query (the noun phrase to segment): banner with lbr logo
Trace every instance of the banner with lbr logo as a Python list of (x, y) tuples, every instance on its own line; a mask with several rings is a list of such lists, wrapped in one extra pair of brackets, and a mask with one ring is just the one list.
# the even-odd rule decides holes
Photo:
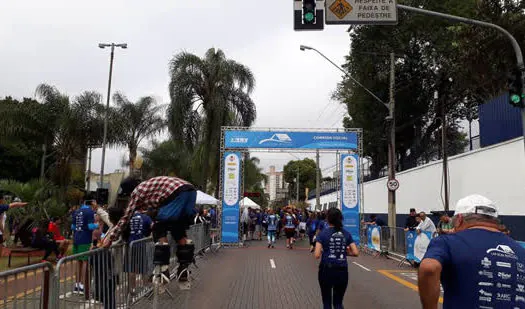
[(240, 191), (240, 183), (241, 177), (240, 173), (241, 161), (241, 154), (236, 152), (226, 152), (222, 158), (224, 167), (223, 172), (222, 212), (222, 227), (221, 238), (223, 243), (237, 243), (239, 240), (239, 213)]

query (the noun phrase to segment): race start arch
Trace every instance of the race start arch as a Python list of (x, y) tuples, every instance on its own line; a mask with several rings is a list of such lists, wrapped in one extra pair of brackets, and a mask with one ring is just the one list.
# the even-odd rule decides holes
[(363, 203), (362, 176), (362, 129), (290, 129), (235, 127), (221, 127), (221, 159), (219, 181), (219, 197), (221, 201), (218, 216), (220, 231), (220, 240), (222, 244), (239, 244), (240, 240), (239, 226), (240, 208), (239, 204), (244, 192), (243, 183), (244, 160), (246, 152), (316, 152), (314, 151), (340, 153), (338, 160), (340, 175), (340, 192), (341, 208), (344, 218), (344, 226), (352, 235), (355, 241), (359, 242), (360, 215)]

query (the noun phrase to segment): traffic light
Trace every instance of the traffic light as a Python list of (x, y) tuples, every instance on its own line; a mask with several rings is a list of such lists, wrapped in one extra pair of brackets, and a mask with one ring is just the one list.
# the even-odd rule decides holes
[(303, 24), (315, 24), (316, 14), (316, 0), (303, 0)]
[(294, 0), (294, 30), (299, 31), (320, 30), (324, 30), (324, 1), (308, 0)]
[(512, 71), (509, 76), (508, 84), (509, 94), (509, 103), (514, 106), (519, 107), (525, 107), (525, 95), (523, 92), (523, 84), (522, 73), (520, 69), (516, 67)]

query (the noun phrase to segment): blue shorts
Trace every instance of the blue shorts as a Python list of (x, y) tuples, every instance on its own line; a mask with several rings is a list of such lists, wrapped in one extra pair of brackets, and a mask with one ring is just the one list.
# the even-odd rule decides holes
[(191, 217), (193, 218), (196, 214), (195, 205), (196, 203), (197, 191), (193, 190), (191, 191), (184, 191), (179, 193), (175, 199), (166, 205), (160, 208), (158, 213), (155, 219), (159, 221), (177, 221), (185, 217)]

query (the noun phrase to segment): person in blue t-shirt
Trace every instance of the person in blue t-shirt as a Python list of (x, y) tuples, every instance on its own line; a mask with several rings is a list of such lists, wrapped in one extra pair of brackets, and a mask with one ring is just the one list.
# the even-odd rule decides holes
[(285, 213), (283, 219), (282, 217), (284, 227), (285, 235), (287, 239), (286, 242), (286, 247), (290, 249), (293, 249), (294, 238), (298, 222), (291, 208), (288, 208), (286, 213)]
[(274, 248), (275, 241), (275, 237), (278, 223), (278, 218), (274, 213), (273, 209), (271, 209), (267, 218), (267, 230), (268, 244), (268, 248)]
[(317, 229), (317, 234), (318, 234), (324, 230), (327, 225), (326, 218), (326, 214), (324, 211), (319, 214)]
[[(95, 212), (92, 208), (96, 206), (96, 200), (86, 200), (80, 208), (72, 213), (72, 223), (71, 228), (74, 233), (73, 240), (73, 254), (80, 254), (89, 251), (92, 243), (92, 238), (93, 230), (98, 229), (98, 224), (95, 223)], [(76, 281), (74, 291), (83, 294), (85, 277), (87, 270), (87, 262), (90, 257), (86, 255), (77, 258), (78, 264)]]
[(147, 253), (149, 248), (151, 251), (150, 242), (140, 241), (139, 240), (150, 236), (152, 231), (153, 225), (152, 219), (141, 211), (135, 211), (129, 223), (129, 232), (128, 245), (130, 245), (130, 249), (131, 259), (127, 258), (125, 270), (129, 273), (129, 282), (132, 294), (135, 294), (136, 280), (136, 274), (141, 274), (146, 275), (151, 273), (153, 267), (152, 263), (153, 261)]
[(310, 245), (310, 252), (313, 252), (315, 247), (315, 238), (314, 238), (316, 234), (319, 221), (317, 217), (316, 213), (312, 212), (310, 215), (310, 217), (307, 222), (307, 226), (309, 239)]
[(330, 208), (327, 213), (328, 226), (317, 236), (314, 256), (317, 259), (321, 258), (318, 277), (321, 290), (323, 305), (323, 309), (332, 309), (332, 304), (335, 309), (343, 308), (343, 299), (348, 283), (348, 269), (347, 256), (358, 256), (359, 252), (350, 233), (343, 228), (343, 217), (341, 211), (336, 208)]
[(525, 250), (515, 241), (500, 231), (500, 223), (498, 219), (498, 212), (494, 203), (485, 197), (478, 195), (470, 195), (458, 201), (453, 219), (454, 233), (442, 235), (431, 240), (419, 269), (418, 280), (421, 301), (424, 309), (438, 308), (438, 302), (440, 294), (440, 281), (444, 291), (443, 309), (462, 308), (525, 308)]

